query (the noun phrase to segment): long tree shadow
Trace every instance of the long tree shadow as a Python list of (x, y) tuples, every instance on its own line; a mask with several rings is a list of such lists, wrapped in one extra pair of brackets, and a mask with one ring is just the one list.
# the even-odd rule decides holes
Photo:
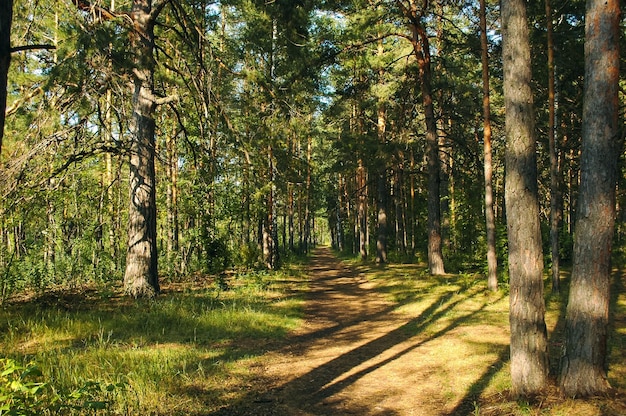
[[(283, 414), (299, 414), (304, 411), (316, 414), (342, 414), (348, 411), (345, 406), (350, 406), (349, 413), (374, 414), (372, 409), (363, 405), (347, 404), (336, 400), (332, 401), (328, 400), (365, 376), (455, 329), (469, 320), (485, 308), (485, 303), (478, 309), (465, 314), (451, 322), (445, 327), (426, 337), (422, 336), (429, 327), (441, 320), (462, 303), (472, 299), (482, 291), (475, 287), (459, 298), (452, 300), (458, 294), (451, 290), (433, 300), (430, 305), (416, 317), (399, 325), (394, 329), (375, 339), (358, 346), (345, 353), (315, 368), (304, 374), (265, 393), (261, 400), (256, 400), (255, 414), (273, 414), (271, 409), (281, 405)], [(383, 319), (399, 305), (395, 305), (366, 316), (361, 320), (356, 320), (299, 337), (298, 342), (305, 342), (320, 336), (328, 337), (328, 342), (332, 342), (338, 336), (333, 333), (340, 331), (351, 333), (354, 339), (341, 338), (342, 342), (353, 342), (358, 345), (360, 333), (348, 330), (351, 325), (360, 326), (360, 330), (367, 330), (362, 325), (366, 319)], [(238, 409), (239, 404), (232, 408), (223, 410), (215, 414), (223, 415), (232, 414), (233, 409)], [(403, 348), (384, 358), (378, 357), (399, 346)], [(305, 398), (304, 402), (293, 402), (292, 397)], [(387, 409), (384, 414), (396, 414)], [(255, 400), (246, 400), (250, 403)]]

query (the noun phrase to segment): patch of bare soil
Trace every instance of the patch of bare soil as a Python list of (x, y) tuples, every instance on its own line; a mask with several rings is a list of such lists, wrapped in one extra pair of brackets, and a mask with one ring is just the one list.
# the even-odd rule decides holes
[[(426, 334), (418, 335), (410, 327), (419, 326), (420, 317), (399, 310), (398, 305), (388, 301), (357, 273), (345, 266), (325, 247), (316, 251), (309, 269), (310, 287), (307, 296), (305, 324), (289, 338), (282, 348), (268, 353), (255, 383), (244, 401), (215, 413), (219, 415), (432, 415), (468, 414), (472, 411), (450, 396), (449, 386), (438, 376), (430, 378), (441, 364), (436, 358), (438, 346), (431, 342), (435, 337)], [(450, 327), (451, 332), (459, 329)]]

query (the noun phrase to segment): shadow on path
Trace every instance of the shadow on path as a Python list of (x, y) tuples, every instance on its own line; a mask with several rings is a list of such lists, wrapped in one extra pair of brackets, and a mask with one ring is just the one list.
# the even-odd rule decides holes
[[(307, 296), (306, 323), (303, 329), (289, 338), (286, 344), (267, 365), (268, 389), (258, 397), (248, 400), (254, 404), (246, 410), (239, 408), (224, 409), (216, 414), (297, 415), (338, 415), (351, 414), (384, 415), (405, 414), (394, 408), (383, 404), (396, 386), (393, 379), (374, 377), (372, 373), (390, 365), (403, 369), (402, 358), (411, 353), (420, 357), (418, 349), (454, 330), (483, 310), (485, 303), (477, 309), (467, 309), (455, 314), (449, 313), (482, 291), (481, 285), (470, 288), (460, 297), (452, 289), (433, 298), (429, 305), (416, 316), (398, 312), (399, 304), (389, 302), (380, 294), (373, 290), (370, 284), (356, 272), (342, 264), (327, 248), (317, 249), (309, 268), (311, 280)], [(473, 391), (486, 385), (480, 379), (476, 382)], [(492, 367), (484, 381), (497, 371), (500, 367)], [(282, 374), (291, 374), (287, 379), (277, 379)], [(356, 383), (361, 383), (356, 393), (353, 388)], [(465, 403), (460, 403), (458, 410), (465, 408)], [(428, 360), (426, 350), (421, 357)], [(385, 375), (393, 378), (398, 371), (394, 370), (393, 375)]]

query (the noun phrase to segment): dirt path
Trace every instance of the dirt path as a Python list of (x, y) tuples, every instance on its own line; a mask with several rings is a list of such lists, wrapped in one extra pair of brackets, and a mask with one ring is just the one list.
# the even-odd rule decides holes
[[(437, 310), (449, 301), (449, 297), (442, 298), (421, 313), (401, 312), (397, 305), (388, 301), (362, 277), (342, 264), (327, 248), (316, 249), (309, 269), (310, 287), (307, 295), (305, 324), (287, 340), (286, 346), (277, 351), (269, 352), (261, 373), (265, 387), (253, 386), (247, 405), (224, 410), (220, 415), (239, 414), (264, 415), (439, 415), (455, 413), (455, 403), (438, 377), (428, 379), (438, 365), (435, 358), (438, 347), (432, 335), (416, 335), (416, 328), (437, 314)], [(456, 326), (445, 329), (451, 332)]]

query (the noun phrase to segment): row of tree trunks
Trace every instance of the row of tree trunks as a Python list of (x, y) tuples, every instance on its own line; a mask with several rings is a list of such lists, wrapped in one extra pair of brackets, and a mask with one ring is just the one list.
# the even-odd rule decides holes
[[(623, 146), (619, 126), (619, 33), (620, 9), (618, 0), (588, 0), (585, 19), (585, 74), (580, 173), (580, 190), (577, 204), (572, 273), (566, 316), (566, 340), (560, 366), (560, 387), (568, 397), (584, 397), (605, 393), (609, 388), (606, 365), (610, 294), (611, 252), (616, 210), (615, 194), (617, 175), (617, 162)], [(503, 48), (504, 88), (506, 112), (506, 178), (505, 191), (509, 253), (512, 393), (516, 396), (530, 396), (538, 393), (546, 386), (548, 371), (547, 336), (544, 318), (545, 308), (543, 296), (543, 260), (538, 206), (534, 117), (528, 27), (525, 2), (521, 0), (502, 0), (501, 5)], [(549, 71), (551, 179), (551, 231), (553, 259), (553, 291), (559, 290), (558, 251), (558, 200), (557, 181), (558, 167), (554, 134), (554, 74), (552, 66)], [(546, 2), (546, 16), (551, 19), (550, 5)], [(552, 40), (550, 34), (548, 44), (552, 50)]]

